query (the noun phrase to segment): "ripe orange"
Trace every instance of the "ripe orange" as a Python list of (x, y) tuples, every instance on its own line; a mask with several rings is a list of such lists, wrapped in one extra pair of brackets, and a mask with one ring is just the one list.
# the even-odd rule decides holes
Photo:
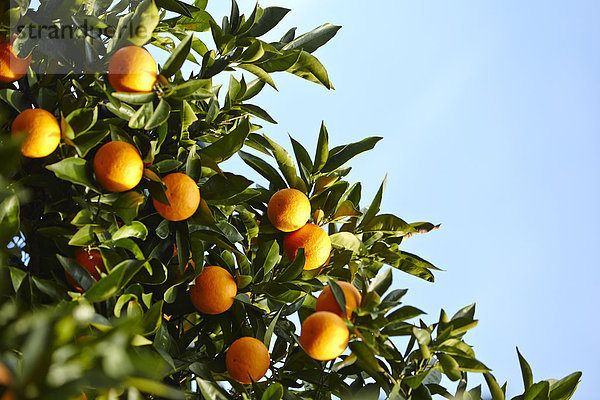
[(13, 121), (11, 129), (11, 133), (13, 137), (23, 137), (24, 141), (21, 147), (21, 151), (24, 156), (31, 158), (38, 158), (45, 157), (52, 153), (58, 146), (60, 142), (61, 136), (60, 126), (53, 114), (43, 109), (26, 109), (20, 113)]
[(265, 375), (270, 365), (270, 355), (267, 348), (262, 341), (251, 337), (242, 337), (233, 342), (229, 348), (226, 355), (226, 366), (229, 373), (233, 379), (243, 384), (250, 384), (259, 380)]
[(96, 178), (101, 185), (106, 189), (112, 192), (123, 192), (131, 189), (138, 185), (141, 180), (143, 173), (143, 163), (140, 155), (137, 149), (132, 145), (128, 143), (120, 141), (111, 141), (100, 147), (95, 156), (93, 162), (93, 166)]
[(200, 203), (200, 191), (195, 181), (188, 176), (182, 173), (171, 173), (162, 179), (167, 186), (166, 195), (170, 205), (165, 204), (153, 199), (154, 206), (157, 212), (166, 219), (172, 221), (179, 221), (184, 220), (192, 216), (196, 211)]
[(331, 287), (327, 286), (321, 293), (317, 299), (315, 307), (316, 311), (329, 311), (337, 314), (342, 318), (351, 318), (353, 310), (360, 305), (362, 298), (360, 293), (356, 287), (350, 283), (341, 281), (336, 282), (342, 290), (344, 294), (346, 308), (346, 312), (344, 313), (335, 299)]
[(307, 222), (310, 217), (311, 211), (311, 205), (309, 200), (305, 194), (296, 189), (289, 188), (280, 190), (273, 195), (269, 201), (267, 208), (267, 213), (269, 220), (274, 227), (284, 232), (292, 232), (302, 227)]
[(8, 388), (5, 391), (0, 400), (16, 400), (16, 397), (13, 392), (10, 388), (13, 383), (13, 377), (11, 372), (4, 364), (0, 363), (0, 385)]
[(320, 226), (308, 223), (299, 229), (286, 235), (283, 242), (284, 251), (290, 262), (294, 259), (299, 248), (304, 248), (305, 254), (305, 261), (304, 270), (310, 270), (315, 269), (320, 267), (328, 261), (330, 253), (332, 249), (331, 240), (325, 231)]
[(191, 286), (190, 293), (191, 300), (196, 309), (203, 313), (210, 314), (219, 314), (228, 310), (232, 305), (237, 292), (237, 285), (234, 279), (230, 273), (222, 267), (214, 266), (206, 266), (200, 274), (195, 280), (195, 284)]
[(336, 358), (346, 349), (349, 339), (349, 331), (342, 319), (334, 313), (327, 311), (317, 311), (306, 318), (302, 324), (301, 328), (300, 343), (305, 352), (312, 358), (318, 360), (330, 360)]
[(108, 78), (110, 83), (115, 90), (119, 92), (151, 92), (157, 78), (157, 66), (155, 61), (148, 51), (141, 47), (133, 46), (126, 46), (115, 52), (111, 58), (108, 68)]
[(7, 83), (13, 82), (23, 77), (27, 73), (31, 60), (31, 55), (24, 59), (17, 57), (13, 50), (12, 45), (17, 37), (14, 33), (9, 41), (5, 38), (1, 39), (0, 48), (0, 82)]
[[(75, 260), (87, 270), (93, 278), (97, 281), (101, 278), (100, 272), (106, 273), (106, 268), (103, 261), (101, 254), (98, 250), (90, 250), (89, 252), (84, 249), (78, 249), (75, 256)], [(65, 271), (66, 278), (68, 283), (80, 292), (84, 292), (82, 288), (78, 286), (77, 282)]]

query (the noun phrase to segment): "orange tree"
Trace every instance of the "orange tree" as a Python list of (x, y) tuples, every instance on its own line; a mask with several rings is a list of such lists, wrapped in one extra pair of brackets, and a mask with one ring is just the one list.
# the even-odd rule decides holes
[[(288, 150), (265, 134), (260, 120), (275, 122), (253, 99), (266, 85), (275, 88), (273, 73), (286, 72), (331, 89), (326, 68), (311, 54), (334, 36), (340, 27), (328, 23), (297, 37), (293, 28), (277, 41), (261, 40), (290, 11), (282, 7), (256, 8), (244, 16), (233, 1), (230, 15), (219, 24), (205, 10), (206, 0), (197, 0), (193, 5), (177, 0), (112, 1), (48, 0), (34, 8), (26, 0), (2, 5), (2, 42), (0, 54), (0, 188), (0, 399), (128, 398), (285, 399), (361, 398), (424, 399), (435, 397), (481, 399), (481, 386), (468, 387), (468, 373), (483, 373), (493, 399), (505, 399), (506, 385), (500, 385), (463, 338), (477, 323), (474, 304), (430, 322), (418, 318), (424, 311), (402, 303), (407, 289), (392, 289), (391, 267), (433, 283), (434, 265), (401, 249), (403, 240), (438, 227), (428, 222), (407, 223), (395, 215), (380, 213), (383, 184), (372, 201), (363, 203), (360, 183), (347, 182), (348, 160), (376, 146), (379, 136), (331, 148), (326, 127), (321, 126), (314, 157), (293, 137)], [(581, 374), (534, 383), (530, 367), (519, 353), (525, 391), (516, 399), (566, 399), (572, 396)], [(263, 178), (257, 183), (221, 165), (235, 155)], [(158, 68), (152, 54), (158, 47), (170, 54)], [(59, 42), (51, 33), (70, 31), (73, 37)], [(216, 85), (212, 77), (228, 75), (229, 85)], [(196, 72), (183, 76), (184, 65)]]

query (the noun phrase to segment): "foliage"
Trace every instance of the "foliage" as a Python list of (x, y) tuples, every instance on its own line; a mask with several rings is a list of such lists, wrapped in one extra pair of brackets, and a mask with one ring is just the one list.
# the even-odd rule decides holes
[[(40, 64), (17, 83), (0, 85), (2, 121), (0, 216), (1, 223), (0, 312), (0, 359), (15, 372), (17, 393), (23, 398), (66, 399), (85, 393), (90, 398), (255, 399), (354, 398), (427, 399), (436, 394), (449, 398), (481, 399), (480, 386), (467, 390), (467, 372), (483, 373), (494, 400), (505, 398), (506, 384), (500, 386), (463, 338), (476, 325), (474, 304), (463, 308), (450, 318), (442, 309), (438, 321), (429, 324), (418, 318), (425, 312), (402, 302), (406, 289), (392, 290), (392, 273), (388, 266), (433, 283), (436, 267), (422, 258), (400, 249), (403, 240), (439, 227), (431, 223), (408, 223), (393, 214), (380, 214), (384, 183), (367, 207), (361, 197), (361, 184), (347, 182), (348, 160), (374, 147), (381, 138), (372, 136), (359, 142), (330, 147), (328, 130), (322, 124), (313, 158), (300, 142), (290, 137), (292, 153), (263, 133), (262, 121), (276, 123), (268, 112), (252, 101), (267, 85), (276, 89), (273, 73), (285, 71), (329, 89), (333, 88), (325, 68), (312, 53), (333, 38), (340, 27), (328, 23), (297, 37), (293, 28), (274, 43), (261, 39), (290, 11), (282, 7), (256, 8), (247, 16), (241, 14), (234, 0), (231, 13), (220, 25), (205, 11), (206, 1), (150, 0), (117, 3), (49, 0), (34, 10), (24, 1), (5, 11), (13, 23), (49, 24), (67, 12), (80, 29), (84, 20), (102, 32), (92, 40), (82, 37), (67, 42), (71, 52), (89, 55), (81, 60), (64, 59), (50, 40), (30, 38), (25, 30), (15, 42), (23, 56), (31, 50)], [(336, 360), (322, 363), (309, 358), (299, 346), (297, 323), (314, 311), (315, 295), (332, 279), (352, 282), (361, 290), (363, 301), (349, 325), (352, 336), (348, 352)], [(282, 253), (282, 234), (272, 227), (265, 215), (267, 201), (276, 190), (291, 186), (309, 194), (315, 222), (327, 227), (334, 249), (328, 265), (316, 271), (303, 271), (301, 263), (290, 263)], [(106, 66), (112, 54), (125, 44), (156, 46), (170, 53), (153, 93), (115, 93), (103, 73), (83, 74), (89, 67)], [(145, 162), (144, 179), (133, 191), (107, 194), (94, 179), (91, 163), (96, 150), (110, 139), (134, 144)], [(45, 108), (59, 118), (63, 137), (59, 150), (41, 160), (21, 159), (18, 144), (9, 140), (10, 123), (19, 111), (33, 107)], [(233, 273), (239, 288), (233, 307), (221, 315), (206, 315), (196, 312), (189, 299), (189, 285), (205, 265), (218, 265)], [(272, 364), (266, 380), (244, 386), (229, 378), (225, 368), (225, 350), (234, 340), (243, 335), (259, 338), (270, 348)], [(165, 200), (165, 189), (160, 177), (175, 171), (186, 173), (199, 184), (202, 201), (198, 212), (185, 222), (167, 222), (155, 212), (150, 199)], [(582, 373), (574, 373), (561, 380), (533, 383), (531, 369), (519, 353), (526, 391), (516, 399), (569, 399)], [(99, 248), (108, 271), (98, 282), (71, 258), (78, 247)], [(225, 171), (219, 164), (237, 155), (269, 184), (253, 183), (240, 172)], [(442, 376), (459, 383), (453, 396), (442, 385)], [(85, 289), (81, 294), (67, 284), (66, 271)], [(213, 76), (229, 74), (229, 86), (213, 85)], [(184, 63), (193, 64), (197, 72), (186, 78), (180, 71)], [(146, 36), (130, 36), (131, 27), (145, 27)], [(214, 50), (198, 37), (211, 32)], [(185, 268), (191, 258), (197, 268)], [(68, 72), (52, 73), (54, 67)], [(244, 73), (236, 80), (233, 71)]]

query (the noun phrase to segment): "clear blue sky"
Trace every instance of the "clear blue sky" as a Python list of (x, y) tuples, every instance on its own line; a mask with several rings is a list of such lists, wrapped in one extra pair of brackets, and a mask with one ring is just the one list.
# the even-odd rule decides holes
[[(580, 369), (585, 374), (575, 399), (598, 399), (598, 390), (600, 349), (595, 338), (598, 331), (599, 247), (600, 205), (600, 54), (598, 50), (600, 5), (597, 1), (400, 1), (261, 1), (261, 6), (282, 5), (293, 9), (270, 38), (277, 39), (292, 25), (303, 33), (327, 21), (344, 26), (335, 39), (316, 53), (327, 68), (336, 91), (329, 91), (295, 77), (275, 75), (280, 93), (268, 89), (254, 101), (269, 111), (279, 125), (265, 124), (265, 133), (285, 144), (288, 132), (314, 150), (320, 121), (325, 119), (333, 144), (341, 144), (377, 134), (385, 138), (374, 150), (354, 160), (350, 179), (364, 181), (365, 198), (371, 198), (385, 174), (389, 173), (383, 208), (409, 221), (426, 220), (443, 225), (440, 230), (407, 241), (405, 247), (447, 270), (436, 274), (437, 282), (431, 285), (401, 273), (395, 274), (395, 286), (410, 288), (406, 301), (427, 311), (426, 321), (434, 323), (442, 306), (449, 312), (476, 301), (479, 324), (467, 337), (480, 359), (490, 367), (499, 381), (509, 380), (508, 395), (520, 393), (522, 386), (515, 349), (517, 344), (534, 369), (534, 379), (557, 378)], [(209, 10), (217, 16), (229, 11), (228, 1), (209, 1)], [(242, 0), (239, 6), (248, 14), (255, 2)]]

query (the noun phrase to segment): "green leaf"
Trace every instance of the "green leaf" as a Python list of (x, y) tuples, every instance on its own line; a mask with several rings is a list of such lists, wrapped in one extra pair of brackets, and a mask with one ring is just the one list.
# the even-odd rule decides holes
[(131, 237), (140, 239), (145, 240), (147, 236), (148, 232), (146, 226), (141, 222), (137, 221), (133, 221), (130, 225), (124, 225), (115, 232), (112, 236), (112, 240), (114, 241), (125, 238)]
[(188, 98), (196, 100), (200, 100), (212, 98), (214, 97), (214, 94), (210, 91), (206, 89), (208, 83), (209, 85), (211, 80), (203, 79), (192, 79), (178, 85), (174, 88), (169, 96), (175, 99), (186, 99)]
[(12, 194), (7, 196), (0, 201), (0, 245), (5, 247), (19, 231), (20, 221), (20, 209), (18, 197)]
[[(289, 187), (294, 188), (299, 188), (300, 180), (296, 172), (294, 161), (287, 151), (281, 146), (276, 143), (270, 139), (265, 135), (263, 135), (270, 145), (272, 153), (275, 158), (277, 163), (285, 178), (288, 183)], [(299, 189), (304, 189), (301, 185)]]
[(146, 123), (144, 127), (145, 130), (149, 130), (155, 128), (164, 123), (168, 120), (170, 114), (171, 108), (169, 104), (165, 99), (161, 99), (157, 107), (153, 112)]
[(11, 106), (16, 111), (20, 112), (27, 108), (24, 94), (19, 91), (7, 88), (3, 89), (0, 89), (0, 99)]
[(158, 329), (162, 321), (163, 310), (162, 312), (164, 302), (165, 301), (161, 300), (154, 303), (144, 314), (141, 322), (141, 326), (143, 329), (144, 335), (149, 335), (155, 333)]
[(338, 249), (342, 249), (349, 250), (355, 253), (358, 253), (361, 247), (362, 242), (358, 239), (356, 235), (350, 232), (339, 232), (329, 236), (333, 247)]
[(376, 373), (384, 371), (379, 362), (376, 358), (373, 351), (365, 342), (361, 341), (354, 341), (348, 344), (353, 354), (361, 361), (363, 366), (366, 367), (368, 373), (375, 378), (378, 374)]
[(425, 313), (421, 310), (412, 306), (404, 306), (392, 312), (385, 317), (388, 323), (395, 323), (403, 321), (414, 318)]
[(74, 279), (81, 288), (85, 291), (90, 287), (96, 282), (95, 280), (86, 269), (74, 260), (57, 254), (56, 256), (60, 263), (68, 274)]
[(213, 160), (218, 163), (225, 161), (241, 149), (247, 136), (250, 134), (250, 125), (248, 119), (244, 118), (233, 130), (215, 142), (199, 151), (201, 155), (205, 155), (209, 157)]
[(292, 144), (295, 155), (296, 161), (302, 178), (307, 185), (311, 184), (309, 176), (313, 168), (313, 163), (307, 151), (303, 145), (290, 136), (289, 137)]
[(200, 10), (198, 8), (177, 0), (156, 0), (157, 6), (166, 10), (172, 11), (188, 17), (192, 17), (193, 15), (192, 13)]
[[(297, 60), (287, 71), (295, 75), (314, 83), (321, 84), (329, 89), (333, 89), (333, 86), (329, 80), (328, 74), (325, 68), (316, 57), (313, 56), (309, 53), (301, 49)], [(328, 171), (333, 170), (334, 168)]]
[(523, 379), (524, 386), (524, 390), (527, 391), (533, 384), (533, 374), (530, 366), (523, 356), (521, 354), (517, 346), (517, 352), (520, 366)]
[(328, 140), (329, 142), (328, 133), (324, 121), (322, 121), (315, 155), (314, 164), (312, 171), (313, 174), (320, 172), (321, 170), (326, 164), (329, 155)]
[(248, 165), (269, 181), (275, 189), (282, 189), (287, 187), (286, 183), (276, 170), (270, 165), (265, 161), (249, 153), (239, 151), (239, 155), (242, 160)]
[(228, 400), (231, 398), (226, 391), (220, 385), (215, 382), (210, 381), (206, 380), (196, 377), (196, 381), (198, 385), (198, 388), (205, 399), (218, 400)]
[(93, 232), (94, 226), (92, 225), (84, 225), (73, 235), (68, 244), (72, 246), (84, 246), (92, 244), (95, 240), (94, 231)]
[(364, 224), (363, 229), (364, 232), (378, 232), (389, 233), (401, 236), (410, 233), (415, 232), (414, 228), (397, 216), (390, 214), (381, 214), (371, 218), (368, 222)]
[(581, 372), (575, 372), (562, 379), (557, 382), (553, 383), (550, 387), (549, 398), (551, 400), (566, 400), (571, 398), (575, 391), (581, 378), (582, 374)]
[(284, 390), (283, 385), (282, 387), (281, 383), (275, 382), (270, 385), (265, 391), (261, 397), (261, 400), (280, 400), (283, 398)]
[(447, 354), (437, 354), (437, 357), (442, 367), (444, 373), (450, 380), (455, 381), (460, 380), (462, 376), (459, 366), (458, 362), (451, 356)]
[(270, 348), (270, 342), (276, 326), (276, 324), (284, 308), (282, 307), (271, 321), (265, 333), (264, 339), (263, 341), (268, 350), (269, 346)]
[(286, 282), (291, 281), (295, 279), (302, 273), (305, 263), (305, 259), (304, 248), (299, 248), (294, 259), (289, 266), (279, 273), (274, 279), (281, 282)]
[(325, 165), (321, 171), (325, 173), (330, 172), (338, 168), (359, 154), (372, 149), (383, 137), (368, 137), (358, 142), (336, 147), (329, 151), (329, 157)]
[(66, 180), (73, 183), (89, 187), (91, 189), (99, 193), (101, 193), (92, 177), (91, 165), (85, 159), (77, 157), (70, 157), (53, 164), (46, 166), (46, 168), (53, 172), (60, 179)]
[(371, 204), (365, 213), (358, 228), (361, 228), (367, 223), (371, 221), (376, 215), (379, 211), (386, 182), (387, 176), (383, 181)]
[(484, 364), (477, 360), (456, 355), (452, 357), (459, 363), (459, 364), (462, 371), (483, 373), (491, 370), (484, 365)]
[(380, 271), (376, 277), (371, 282), (368, 289), (369, 292), (373, 291), (377, 293), (377, 294), (381, 296), (391, 286), (392, 282), (392, 271), (389, 267), (387, 269)]
[(549, 400), (549, 388), (550, 386), (548, 381), (543, 381), (533, 385), (525, 391), (524, 395), (523, 400)]
[(173, 75), (180, 70), (184, 62), (188, 56), (190, 51), (193, 35), (189, 35), (184, 38), (174, 50), (165, 63), (160, 73), (167, 78)]
[(500, 386), (492, 374), (488, 372), (484, 372), (483, 374), (491, 394), (492, 398), (492, 400), (503, 400), (505, 399), (505, 395)]
[(306, 33), (291, 41), (282, 48), (282, 50), (288, 50), (301, 49), (307, 51), (308, 53), (312, 53), (325, 44), (334, 37), (341, 26), (336, 26), (329, 23), (326, 23)]
[(332, 280), (329, 277), (327, 278), (329, 286), (334, 297), (341, 310), (346, 310), (346, 301), (344, 292), (336, 282)]
[(184, 400), (186, 397), (184, 393), (171, 386), (164, 384), (159, 381), (144, 378), (134, 377), (127, 377), (125, 384), (129, 386), (132, 386), (143, 392), (155, 395), (163, 398), (175, 400)]
[(464, 307), (455, 313), (451, 320), (452, 321), (462, 318), (468, 319), (469, 320), (473, 320), (475, 315), (475, 313), (476, 303), (473, 303), (469, 305)]
[[(127, 44), (132, 44), (138, 46), (144, 46), (152, 37), (152, 35), (159, 21), (159, 14), (157, 6), (153, 0), (143, 0), (137, 7), (132, 17), (128, 20), (122, 18), (117, 27), (116, 31), (106, 50), (110, 53)], [(125, 24), (120, 22), (125, 21)]]
[(110, 298), (120, 292), (142, 267), (145, 262), (142, 260), (124, 260), (112, 269), (109, 274), (93, 284), (85, 294), (85, 297), (91, 302), (99, 302)]
[(150, 121), (150, 119), (153, 114), (154, 110), (153, 103), (149, 102), (142, 105), (131, 117), (128, 122), (128, 126), (133, 129), (140, 129), (144, 128), (146, 124)]
[(74, 132), (76, 136), (82, 133), (86, 132), (93, 127), (97, 120), (98, 116), (98, 107), (92, 108), (80, 108), (76, 109), (67, 115), (65, 119), (68, 123)]
[(253, 115), (273, 124), (277, 124), (277, 121), (276, 121), (269, 115), (267, 111), (266, 111), (260, 107), (252, 104), (245, 104), (238, 106), (241, 110)]
[(148, 93), (142, 92), (143, 93), (131, 92), (115, 92), (111, 94), (114, 98), (130, 104), (141, 105), (153, 101), (156, 97), (156, 93), (152, 92)]
[(269, 7), (264, 10), (261, 18), (246, 32), (241, 37), (259, 37), (270, 31), (272, 29), (281, 21), (290, 10), (285, 8), (277, 7)]
[(72, 141), (80, 157), (85, 157), (89, 151), (97, 145), (110, 133), (109, 129), (104, 129), (94, 130), (90, 130), (75, 137)]
[[(267, 83), (276, 90), (277, 89), (273, 80), (271, 76), (265, 70), (258, 66), (254, 64), (243, 64), (243, 63), (236, 66), (236, 68), (240, 68), (245, 70), (251, 73), (257, 77), (263, 82)], [(251, 98), (249, 97), (245, 97), (244, 100)]]

